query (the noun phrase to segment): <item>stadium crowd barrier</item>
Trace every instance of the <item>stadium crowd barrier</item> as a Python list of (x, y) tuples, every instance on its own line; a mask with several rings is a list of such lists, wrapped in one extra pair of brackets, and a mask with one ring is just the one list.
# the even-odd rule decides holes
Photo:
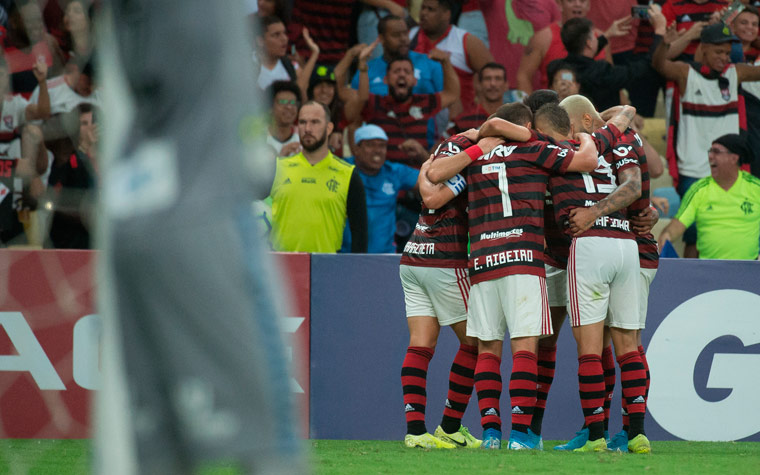
[[(303, 409), (305, 434), (318, 439), (402, 439), (405, 428), (399, 372), (408, 340), (397, 255), (326, 255), (280, 254), (286, 285), (291, 292), (289, 315), (282, 320), (298, 369), (290, 386)], [(755, 376), (760, 365), (760, 262), (663, 259), (651, 289), (647, 326), (643, 338), (652, 374), (646, 432), (653, 440), (760, 440), (760, 411), (756, 411), (760, 382)], [(100, 319), (94, 309), (93, 251), (39, 251), (1, 250), (0, 337), (0, 438), (84, 438), (90, 436), (90, 401), (99, 381)], [(582, 424), (576, 374), (576, 351), (568, 323), (564, 324), (559, 342), (556, 377), (550, 393), (544, 423), (544, 439), (568, 439)], [(452, 332), (444, 329), (428, 373), (427, 427), (432, 430), (440, 421), (446, 396), (448, 371), (458, 344)], [(509, 424), (507, 384), (511, 361), (507, 354), (501, 365), (506, 388), (501, 400), (504, 423)], [(618, 375), (610, 426), (613, 433), (620, 429), (619, 379)], [(474, 395), (463, 422), (479, 435), (476, 399)]]

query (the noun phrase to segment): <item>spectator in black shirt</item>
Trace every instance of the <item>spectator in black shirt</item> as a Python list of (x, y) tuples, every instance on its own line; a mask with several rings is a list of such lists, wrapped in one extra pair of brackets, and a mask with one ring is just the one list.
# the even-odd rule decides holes
[[(612, 65), (605, 61), (593, 59), (598, 50), (598, 39), (593, 33), (593, 23), (586, 18), (574, 18), (567, 21), (562, 27), (561, 34), (562, 41), (568, 52), (568, 56), (562, 60), (577, 71), (577, 79), (580, 84), (580, 93), (589, 98), (598, 110), (605, 110), (616, 105), (620, 104), (620, 90), (629, 86), (646, 74), (649, 69), (649, 57), (646, 56), (640, 60), (623, 65)], [(655, 34), (662, 36), (665, 32), (666, 24), (659, 21), (655, 26)], [(554, 62), (548, 65), (547, 70), (551, 69)], [(663, 17), (657, 16), (657, 21)], [(659, 43), (655, 41), (653, 46)]]

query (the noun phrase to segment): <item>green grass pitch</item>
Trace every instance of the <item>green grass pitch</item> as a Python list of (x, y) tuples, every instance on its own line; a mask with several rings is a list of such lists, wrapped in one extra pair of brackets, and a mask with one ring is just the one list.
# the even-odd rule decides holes
[[(464, 474), (523, 473), (602, 474), (645, 473), (690, 474), (696, 473), (715, 474), (760, 474), (760, 443), (748, 442), (652, 442), (653, 453), (648, 455), (621, 454), (617, 453), (583, 454), (556, 452), (550, 448), (558, 442), (545, 442), (546, 450), (525, 452), (469, 450), (436, 451), (404, 448), (401, 441), (365, 441), (311, 440), (306, 444), (310, 449), (311, 465), (315, 474)], [(90, 473), (89, 440), (0, 440), (0, 474), (61, 475), (77, 475)], [(200, 475), (233, 474), (238, 470), (221, 464), (199, 471)]]

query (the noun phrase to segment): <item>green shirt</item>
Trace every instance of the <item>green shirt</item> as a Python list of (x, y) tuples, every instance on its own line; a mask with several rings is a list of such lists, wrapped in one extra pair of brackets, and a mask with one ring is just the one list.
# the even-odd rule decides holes
[(271, 192), (272, 204), (272, 246), (276, 251), (335, 253), (341, 248), (344, 227), (346, 222), (347, 199), (350, 180), (354, 167), (331, 153), (315, 165), (311, 165), (302, 153), (289, 157), (277, 158), (276, 173)]
[(740, 171), (737, 180), (727, 192), (718, 185), (712, 177), (703, 178), (692, 185), (687, 192), (675, 217), (687, 228), (696, 221), (697, 229), (697, 247), (700, 258), (711, 259), (757, 259), (760, 248), (760, 180), (747, 172)]

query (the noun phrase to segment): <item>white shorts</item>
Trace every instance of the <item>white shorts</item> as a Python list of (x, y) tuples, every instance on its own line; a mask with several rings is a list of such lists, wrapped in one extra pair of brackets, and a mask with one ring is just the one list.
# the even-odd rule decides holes
[(639, 260), (637, 244), (634, 239), (622, 239), (591, 236), (572, 239), (567, 272), (570, 322), (573, 327), (592, 324), (604, 321), (611, 327), (635, 330), (639, 329)]
[(551, 335), (552, 331), (545, 279), (537, 276), (521, 274), (502, 277), (497, 279), (478, 283), (472, 286), (466, 335), (476, 337), (483, 341), (504, 340), (505, 332), (509, 331), (510, 338), (547, 335)]
[(657, 272), (657, 268), (641, 268), (639, 276), (639, 308), (640, 312), (639, 323), (639, 329), (644, 329), (647, 315), (648, 301), (650, 286)]
[(467, 319), (467, 309), (470, 286), (467, 268), (443, 268), (400, 265), (400, 276), (405, 299), (407, 317), (426, 316), (436, 317), (441, 326), (447, 326)]
[(545, 263), (546, 279), (546, 283), (548, 294), (548, 299), (550, 307), (567, 307), (567, 270), (558, 268)]

